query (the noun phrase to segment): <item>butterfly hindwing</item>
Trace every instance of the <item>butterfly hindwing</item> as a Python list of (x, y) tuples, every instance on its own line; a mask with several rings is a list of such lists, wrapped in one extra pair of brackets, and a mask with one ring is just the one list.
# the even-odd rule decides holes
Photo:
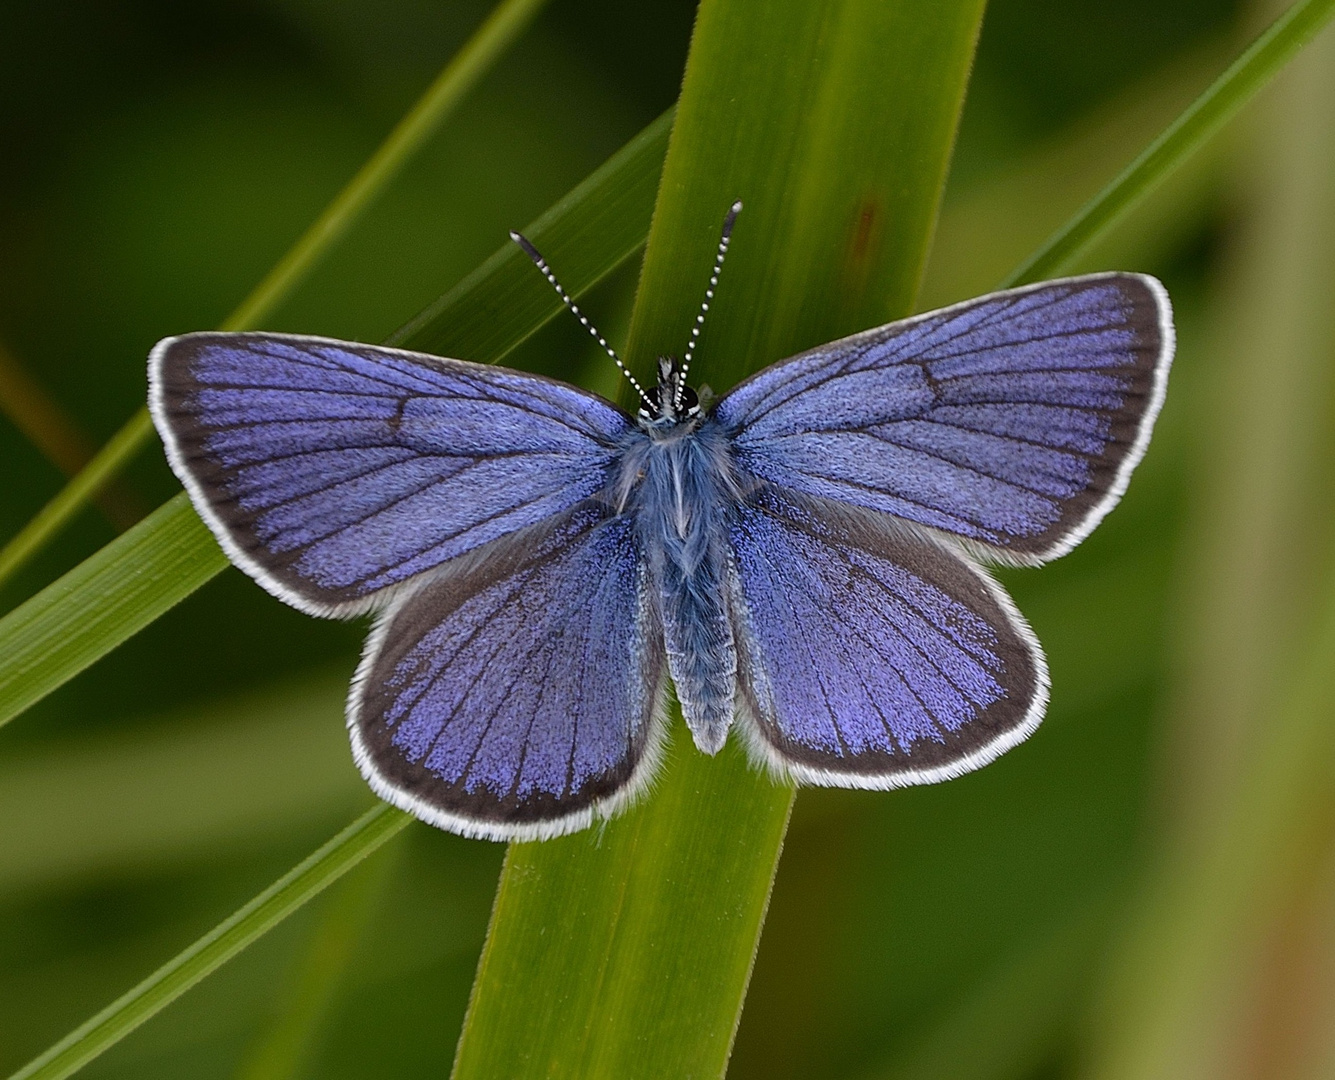
[(386, 612), (371, 639), (351, 693), (348, 720), (356, 759), (376, 793), (429, 822), (456, 832), (496, 839), (531, 839), (569, 832), (613, 811), (643, 788), (652, 773), (662, 732), (660, 710), (665, 674), (661, 626), (630, 520), (591, 503), (503, 541), (415, 589)]
[(819, 784), (883, 788), (938, 781), (979, 767), (1025, 738), (1039, 723), (1047, 696), (1047, 669), (1037, 642), (1003, 591), (950, 545), (876, 515), (764, 486), (738, 508), (730, 532), (736, 586), (733, 600), (743, 730), (763, 758), (797, 779)]
[(314, 614), (349, 614), (383, 603), (378, 594), (488, 542), (567, 510), (600, 489), (614, 454), (612, 444), (631, 421), (613, 405), (565, 384), (500, 368), (318, 338), (264, 333), (199, 333), (168, 339), (156, 346), (150, 361), (150, 403), (173, 466), (229, 555), (274, 594)]
[(1061, 555), (1083, 538), (1115, 503), (1144, 450), (1161, 402), (1174, 346), (1168, 297), (1155, 278), (1117, 273), (1060, 280), (986, 296), (825, 345), (762, 370), (721, 399), (714, 414), (731, 432), (739, 464), (750, 473), (802, 493), (851, 503), (954, 534), (980, 555), (1031, 564)]

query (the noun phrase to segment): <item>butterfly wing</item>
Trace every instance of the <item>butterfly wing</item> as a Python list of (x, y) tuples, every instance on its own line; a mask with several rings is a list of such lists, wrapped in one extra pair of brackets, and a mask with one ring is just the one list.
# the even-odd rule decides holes
[(468, 835), (499, 839), (536, 839), (576, 830), (613, 811), (643, 789), (653, 772), (662, 735), (661, 703), (665, 672), (661, 625), (630, 520), (592, 502), (497, 544), (394, 601), (373, 633), (351, 694), (348, 717), (355, 758), (377, 794), (432, 824)]
[(742, 383), (719, 402), (714, 415), (732, 433), (735, 453), (744, 470), (798, 492), (879, 510), (963, 538), (974, 553), (1006, 561), (1034, 564), (1058, 556), (1077, 544), (1117, 502), (1144, 450), (1163, 398), (1174, 341), (1168, 296), (1155, 278), (1131, 274), (1099, 274), (1001, 292), (858, 334), (775, 364)]
[(351, 614), (383, 602), (378, 595), (456, 556), (567, 510), (603, 487), (615, 440), (631, 421), (610, 403), (563, 383), (500, 368), (318, 338), (264, 333), (200, 333), (164, 340), (150, 358), (150, 405), (173, 467), (227, 553), (272, 593), (314, 614)]
[(741, 727), (755, 751), (781, 772), (815, 784), (886, 788), (944, 780), (981, 766), (1024, 739), (1039, 723), (1047, 698), (1047, 668), (1036, 639), (1001, 588), (947, 542), (938, 543), (881, 515), (797, 496), (765, 484), (737, 509), (729, 532), (734, 558), (733, 616), (737, 643)]

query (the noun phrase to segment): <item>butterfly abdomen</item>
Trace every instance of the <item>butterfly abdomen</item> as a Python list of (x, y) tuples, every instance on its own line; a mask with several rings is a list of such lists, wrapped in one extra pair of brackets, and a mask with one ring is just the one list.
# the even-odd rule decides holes
[(626, 457), (636, 462), (636, 481), (628, 501), (658, 596), (670, 671), (684, 715), (698, 748), (712, 754), (723, 746), (733, 715), (737, 661), (731, 625), (724, 602), (727, 560), (726, 521), (732, 466), (726, 442), (718, 428), (708, 422), (701, 427), (683, 424), (672, 430), (649, 431), (647, 440)]

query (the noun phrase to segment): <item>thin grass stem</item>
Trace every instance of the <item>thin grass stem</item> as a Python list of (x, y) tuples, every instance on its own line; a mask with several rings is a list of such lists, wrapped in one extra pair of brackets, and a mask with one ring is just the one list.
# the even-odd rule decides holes
[(385, 803), (374, 807), (222, 923), (16, 1073), (9, 1080), (60, 1080), (91, 1061), (337, 880), (406, 827), (413, 818)]
[(1335, 0), (1298, 0), (1277, 18), (1204, 92), (1129, 165), (1001, 284), (1003, 288), (1030, 283), (1063, 273), (1137, 203), (1157, 187), (1261, 90), (1335, 15)]

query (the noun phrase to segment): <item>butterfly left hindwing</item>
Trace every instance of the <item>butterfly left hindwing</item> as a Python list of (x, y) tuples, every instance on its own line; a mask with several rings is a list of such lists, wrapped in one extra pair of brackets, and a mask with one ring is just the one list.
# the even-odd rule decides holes
[(661, 711), (665, 667), (661, 627), (648, 593), (641, 553), (626, 517), (610, 517), (603, 505), (584, 504), (548, 523), (501, 541), (472, 564), (429, 581), (390, 608), (370, 639), (350, 697), (348, 722), (357, 762), (376, 793), (429, 822), (469, 835), (501, 839), (533, 839), (571, 831), (613, 811), (640, 791), (653, 771), (663, 733)]

